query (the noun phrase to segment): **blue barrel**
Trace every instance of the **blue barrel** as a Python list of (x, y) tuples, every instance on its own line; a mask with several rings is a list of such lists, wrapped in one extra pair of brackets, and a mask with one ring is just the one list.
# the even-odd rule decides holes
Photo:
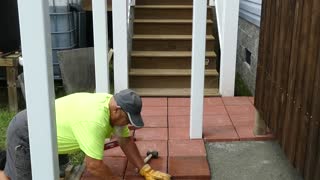
[(50, 7), (50, 19), (51, 29), (52, 51), (53, 66), (54, 74), (54, 78), (57, 79), (61, 79), (61, 75), (57, 54), (57, 52), (63, 50), (71, 49), (75, 48), (77, 44), (76, 39), (76, 27), (74, 18), (73, 14), (69, 9), (67, 6), (57, 6), (55, 7)]

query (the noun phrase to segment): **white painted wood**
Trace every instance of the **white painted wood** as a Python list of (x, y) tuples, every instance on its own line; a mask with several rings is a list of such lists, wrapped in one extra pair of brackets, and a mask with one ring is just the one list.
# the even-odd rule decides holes
[(127, 1), (125, 0), (112, 0), (113, 10), (113, 36), (114, 42), (113, 40), (114, 54), (114, 84), (115, 92), (119, 92), (120, 90), (127, 89), (128, 87), (128, 43), (127, 22), (128, 22), (127, 17), (128, 13), (127, 8)]
[(192, 42), (192, 63), (191, 86), (191, 101), (190, 124), (190, 139), (202, 139), (203, 125), (203, 110), (204, 88), (204, 83), (205, 61), (205, 57), (206, 35), (206, 30), (207, 8), (207, 0), (193, 0), (193, 30), (192, 37), (193, 35)]
[(222, 31), (223, 29), (222, 38), (221, 55), (220, 78), (220, 86), (219, 91), (222, 96), (234, 96), (235, 78), (236, 57), (237, 45), (238, 24), (239, 16), (239, 0), (230, 0), (224, 1), (223, 19), (223, 24)]
[(215, 6), (215, 0), (209, 0), (209, 6)]
[(102, 0), (92, 0), (93, 19), (94, 41), (94, 45), (95, 67), (95, 74), (96, 88), (96, 92), (110, 92), (109, 79), (109, 64), (107, 60), (108, 58), (108, 39), (107, 16), (107, 5), (106, 1)]
[(33, 180), (54, 180), (59, 179), (56, 132), (54, 97), (53, 71), (51, 45), (49, 10), (49, 6), (48, 1), (38, 0), (29, 1), (23, 0), (18, 0), (19, 17), (21, 40), (23, 59), (24, 57), (24, 73), (26, 97), (26, 101), (28, 112), (28, 122), (30, 146), (31, 155), (32, 173)]
[(224, 46), (223, 45), (223, 31), (224, 33), (223, 26), (223, 19), (222, 16), (223, 18), (224, 3), (223, 5), (224, 0), (215, 0), (215, 3), (217, 19), (218, 33), (219, 37), (220, 47)]
[(136, 4), (136, 0), (131, 0), (130, 4), (131, 6), (135, 6)]

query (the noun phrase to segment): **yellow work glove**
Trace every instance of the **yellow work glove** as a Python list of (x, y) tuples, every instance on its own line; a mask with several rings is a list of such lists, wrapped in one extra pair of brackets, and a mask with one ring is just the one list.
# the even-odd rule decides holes
[(171, 176), (168, 174), (158, 171), (153, 170), (150, 166), (149, 164), (145, 164), (140, 170), (139, 172), (140, 174), (141, 175), (145, 177), (145, 180), (170, 180)]

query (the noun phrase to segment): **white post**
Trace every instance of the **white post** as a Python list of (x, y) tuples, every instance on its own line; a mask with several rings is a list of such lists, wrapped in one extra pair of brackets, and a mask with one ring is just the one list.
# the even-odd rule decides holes
[(237, 45), (238, 24), (239, 14), (239, 0), (228, 0), (223, 2), (224, 6), (222, 18), (223, 19), (222, 24), (223, 30), (221, 39), (223, 42), (221, 45), (221, 56), (220, 77), (220, 87), (219, 91), (222, 96), (234, 96), (235, 78), (236, 57)]
[(191, 87), (191, 102), (190, 125), (190, 138), (193, 139), (202, 138), (203, 110), (204, 86), (205, 57), (206, 35), (207, 6), (207, 0), (193, 0), (193, 20), (192, 43), (192, 64)]
[(94, 38), (95, 70), (96, 92), (110, 92), (109, 79), (109, 73), (108, 52), (108, 39), (107, 16), (107, 12), (106, 5), (107, 7), (107, 2), (103, 0), (93, 0), (92, 2), (93, 20)]
[(113, 36), (114, 42), (113, 40), (114, 54), (114, 84), (115, 92), (118, 92), (123, 89), (127, 89), (128, 87), (128, 44), (127, 21), (127, 1), (125, 0), (112, 0), (113, 12)]
[(22, 53), (24, 60), (24, 69), (25, 85), (28, 114), (28, 121), (30, 148), (31, 155), (32, 173), (33, 180), (43, 180), (44, 178), (48, 180), (54, 180), (59, 179), (58, 170), (57, 142), (56, 137), (56, 132), (54, 100), (53, 72), (52, 61), (49, 10), (48, 1), (38, 0), (29, 1), (23, 0), (18, 0), (19, 17), (21, 37)]

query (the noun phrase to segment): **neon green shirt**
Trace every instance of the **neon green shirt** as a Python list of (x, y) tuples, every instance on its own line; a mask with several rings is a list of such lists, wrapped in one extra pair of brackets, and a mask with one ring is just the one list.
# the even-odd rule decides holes
[[(80, 149), (89, 157), (101, 160), (103, 159), (104, 143), (106, 138), (110, 138), (112, 134), (117, 133), (110, 124), (109, 103), (112, 95), (105, 93), (75, 93), (55, 100), (56, 114), (57, 138), (59, 154), (65, 154), (76, 151)], [(129, 130), (127, 126), (124, 128), (120, 128), (120, 131), (116, 135), (123, 137), (129, 137)]]

